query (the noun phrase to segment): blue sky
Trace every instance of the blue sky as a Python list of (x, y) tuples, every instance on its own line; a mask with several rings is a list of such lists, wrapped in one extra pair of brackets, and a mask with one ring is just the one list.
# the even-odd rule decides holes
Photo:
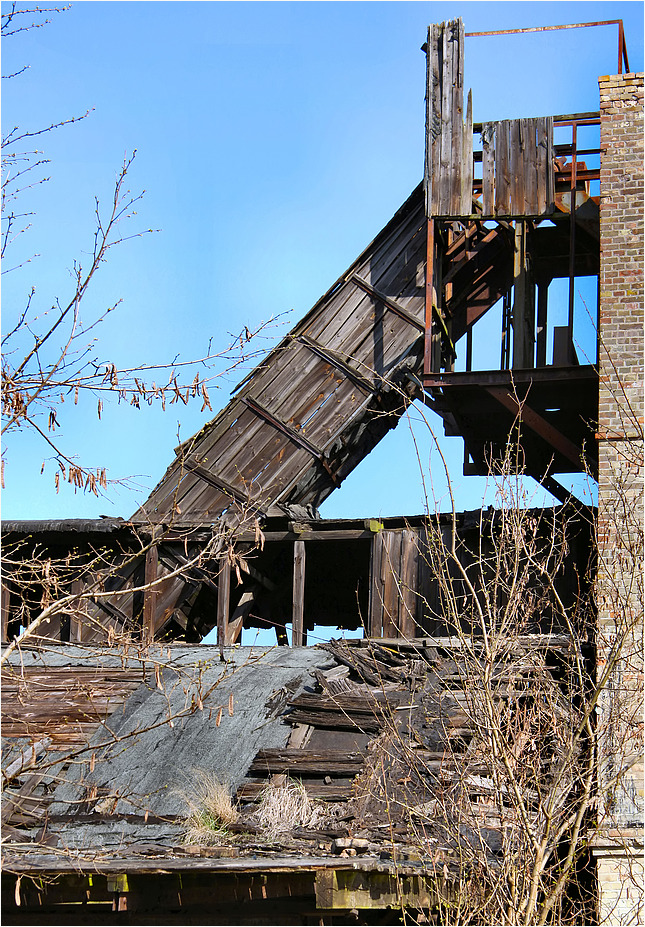
[[(92, 246), (94, 196), (106, 200), (124, 154), (138, 150), (130, 181), (132, 191), (146, 190), (131, 229), (160, 229), (113, 252), (97, 278), (87, 300), (87, 313), (124, 300), (101, 328), (101, 355), (123, 365), (200, 354), (208, 340), (224, 345), (228, 334), (288, 311), (287, 327), (295, 323), (376, 235), (420, 180), (423, 172), (425, 55), (420, 51), (429, 23), (462, 16), (466, 32), (623, 18), (631, 70), (643, 70), (643, 4), (639, 2), (592, 3), (260, 2), (78, 2), (46, 27), (8, 39), (2, 52), (4, 73), (29, 65), (27, 73), (4, 84), (3, 125), (35, 129), (94, 108), (90, 118), (42, 138), (51, 181), (26, 196), (25, 205), (36, 212), (31, 233), (16, 245), (12, 264), (35, 252), (41, 257), (3, 279), (3, 329), (7, 330), (33, 284), (41, 312), (70, 291), (70, 266)], [(66, 489), (55, 495), (51, 463), (40, 476), (45, 450), (27, 435), (13, 435), (8, 442), (2, 515), (6, 518), (130, 515), (165, 471), (177, 442), (199, 429), (210, 416), (196, 404), (177, 415), (175, 410), (112, 408), (98, 421), (93, 411), (60, 415), (65, 441), (87, 465), (107, 466), (111, 477), (135, 476), (138, 490), (115, 489), (101, 500)], [(466, 84), (473, 89), (474, 120), (589, 111), (598, 109), (597, 76), (617, 71), (616, 26), (527, 35), (466, 39)], [(411, 427), (405, 420), (322, 507), (328, 518), (421, 512), (424, 502)], [(453, 438), (442, 443), (454, 472), (458, 506), (475, 507), (482, 498), (482, 480), (461, 477), (462, 441)], [(423, 464), (427, 466), (431, 443), (422, 422), (415, 430)], [(212, 405), (223, 406), (240, 375), (223, 380)]]

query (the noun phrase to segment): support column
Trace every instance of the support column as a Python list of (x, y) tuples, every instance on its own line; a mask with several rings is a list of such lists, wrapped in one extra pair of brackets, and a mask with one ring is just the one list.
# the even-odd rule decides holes
[(220, 566), (218, 574), (217, 618), (217, 642), (222, 653), (226, 639), (228, 628), (228, 623), (230, 604), (230, 562), (227, 554), (219, 559)]
[(155, 534), (153, 530), (152, 543), (146, 554), (145, 562), (143, 614), (142, 629), (144, 641), (150, 643), (154, 640), (157, 596), (157, 586), (153, 584), (157, 581), (158, 563), (158, 550), (155, 540)]
[[(71, 607), (70, 612), (70, 626), (69, 637), (70, 643), (80, 643), (82, 640), (82, 632), (83, 624), (79, 614), (80, 603), (74, 602)], [(83, 585), (82, 580), (78, 579), (72, 582), (71, 591), (72, 595), (80, 595), (82, 591)]]
[(527, 263), (526, 235), (526, 222), (522, 220), (517, 220), (515, 226), (514, 285), (513, 320), (513, 361), (512, 365), (514, 369), (524, 369), (534, 367), (535, 300), (534, 287)]
[(304, 636), (304, 598), (305, 576), (305, 542), (297, 539), (294, 543), (293, 597), (292, 616), (292, 646), (301, 646), (305, 643)]
[(8, 632), (10, 616), (10, 591), (8, 587), (5, 583), (2, 583), (1, 588), (1, 638), (2, 642), (8, 642)]

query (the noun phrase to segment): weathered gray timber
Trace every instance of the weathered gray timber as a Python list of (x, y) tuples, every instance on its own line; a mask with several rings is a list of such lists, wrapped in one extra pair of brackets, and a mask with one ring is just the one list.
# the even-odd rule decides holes
[(516, 217), (535, 218), (543, 217), (553, 212), (555, 199), (555, 179), (553, 143), (553, 117), (536, 118), (484, 123), (481, 129), (482, 151), (482, 217), (487, 219)]
[(427, 217), (467, 216), (472, 213), (472, 148), (472, 100), (469, 92), (465, 123), (463, 118), (464, 30), (462, 19), (429, 26), (427, 45), (426, 136), (425, 189), (426, 213)]
[(476, 215), (480, 218), (542, 217), (553, 211), (555, 196), (555, 171), (553, 157), (553, 117), (545, 117), (484, 123), (480, 128), (482, 143), (482, 202), (473, 203), (473, 140), (472, 95), (469, 90), (464, 115), (464, 27), (460, 19), (429, 26), (426, 49), (427, 61), (426, 97), (426, 154), (424, 183), (427, 218), (462, 218)]

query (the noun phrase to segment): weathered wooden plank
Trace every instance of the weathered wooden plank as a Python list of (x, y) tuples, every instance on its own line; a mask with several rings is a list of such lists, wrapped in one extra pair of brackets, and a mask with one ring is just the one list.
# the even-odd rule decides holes
[(496, 123), (485, 123), (482, 128), (482, 173), (483, 181), (482, 204), (484, 218), (495, 215), (495, 151)]
[(320, 459), (323, 455), (322, 449), (318, 447), (306, 438), (304, 434), (304, 430), (301, 432), (282, 421), (276, 414), (251, 397), (244, 397), (243, 401), (250, 409), (261, 417), (270, 425), (284, 434), (297, 445), (305, 450), (309, 453), (316, 459)]
[(462, 159), (461, 210), (461, 215), (469, 215), (473, 213), (473, 128), (472, 105), (472, 91), (468, 90), (465, 122), (462, 128), (463, 139), (462, 146)]
[(258, 751), (249, 769), (249, 775), (282, 773), (287, 771), (309, 775), (315, 774), (352, 776), (357, 774), (362, 769), (364, 758), (362, 753), (349, 753), (345, 751), (331, 751), (320, 752), (303, 749), (267, 749)]
[(294, 723), (300, 723), (314, 726), (320, 728), (368, 732), (373, 732), (381, 730), (383, 723), (372, 714), (354, 712), (350, 715), (342, 711), (317, 711), (313, 709), (295, 709), (289, 716), (289, 720)]
[[(328, 783), (316, 780), (302, 782), (310, 798), (326, 801), (345, 801), (353, 797), (353, 791), (351, 783), (339, 781)], [(254, 802), (260, 800), (267, 788), (267, 780), (258, 782), (244, 782), (237, 790), (235, 799), (239, 802)]]
[(401, 532), (385, 530), (381, 532), (383, 539), (383, 554), (381, 568), (381, 585), (383, 592), (383, 599), (382, 636), (395, 636), (401, 633), (398, 625), (399, 619), (399, 576), (401, 561)]
[(553, 212), (555, 201), (555, 171), (553, 165), (554, 154), (553, 147), (553, 117), (546, 117), (546, 161), (547, 179), (546, 202), (546, 213)]
[(369, 618), (368, 625), (370, 637), (381, 637), (383, 633), (383, 613), (384, 609), (382, 580), (381, 575), (382, 571), (383, 543), (382, 532), (378, 532), (373, 538), (371, 548)]
[(416, 619), (417, 605), (417, 574), (418, 538), (416, 532), (410, 529), (404, 529), (402, 533), (401, 550), (400, 585), (401, 590), (399, 614), (399, 626), (403, 637), (412, 639), (417, 635), (418, 631)]
[(452, 169), (451, 174), (450, 211), (451, 215), (462, 215), (470, 212), (470, 205), (465, 210), (462, 195), (462, 184), (464, 175), (463, 148), (464, 123), (463, 118), (463, 71), (464, 29), (462, 19), (449, 24), (451, 52), (452, 57), (451, 106), (452, 135), (451, 142), (451, 157)]
[(528, 215), (538, 215), (538, 203), (537, 190), (538, 186), (537, 163), (538, 156), (537, 139), (537, 119), (526, 119), (527, 135), (528, 135), (525, 153), (525, 207)]
[[(324, 711), (336, 712), (340, 710), (350, 714), (356, 712), (363, 713), (380, 711), (380, 707), (386, 700), (385, 694), (377, 689), (373, 692), (358, 694), (354, 692), (341, 692), (334, 695), (323, 695), (316, 693), (304, 692), (289, 701), (290, 707), (313, 709)], [(336, 669), (344, 669), (340, 667)]]
[(452, 118), (451, 105), (452, 95), (451, 91), (453, 56), (453, 45), (450, 39), (449, 24), (442, 24), (443, 71), (442, 76), (441, 99), (441, 147), (440, 162), (438, 215), (450, 215), (452, 185), (451, 172), (453, 164), (452, 139)]
[(413, 327), (420, 331), (424, 331), (424, 322), (408, 312), (405, 308), (366, 281), (357, 274), (353, 274), (350, 281), (354, 283), (361, 289), (368, 293), (374, 302), (381, 303), (403, 320)]
[(496, 124), (495, 137), (495, 215), (500, 216), (509, 215), (511, 206), (511, 183), (509, 157), (509, 143), (510, 123), (507, 119)]
[(546, 214), (548, 197), (548, 178), (552, 170), (551, 164), (547, 162), (548, 151), (547, 126), (546, 120), (542, 118), (537, 120), (536, 139), (537, 148), (536, 157), (536, 210), (538, 215)]
[(509, 120), (509, 148), (508, 152), (509, 160), (510, 194), (509, 215), (522, 214), (523, 196), (522, 143), (521, 120)]
[(301, 335), (296, 338), (325, 361), (343, 374), (355, 384), (363, 390), (366, 395), (372, 393), (374, 389), (374, 383), (338, 354), (329, 350), (314, 340), (305, 335)]
[(2, 581), (1, 588), (1, 639), (3, 642), (8, 641), (8, 630), (10, 618), (10, 604), (11, 596), (9, 587)]

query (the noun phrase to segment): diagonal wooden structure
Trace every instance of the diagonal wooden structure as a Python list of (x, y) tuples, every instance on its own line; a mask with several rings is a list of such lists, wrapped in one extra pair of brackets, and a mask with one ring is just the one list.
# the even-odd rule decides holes
[[(304, 591), (318, 507), (396, 423), (413, 400), (425, 403), (441, 416), (446, 433), (464, 438), (464, 474), (487, 474), (501, 462), (511, 442), (517, 445), (524, 469), (563, 502), (568, 496), (556, 478), (561, 473), (597, 471), (598, 374), (594, 363), (579, 364), (573, 341), (573, 295), (577, 277), (599, 273), (599, 207), (588, 186), (599, 174), (578, 158), (597, 154), (599, 149), (579, 149), (577, 129), (598, 124), (597, 112), (473, 124), (471, 94), (463, 104), (464, 29), (461, 20), (430, 26), (427, 39), (426, 162), (424, 179), (377, 237), (296, 326), (240, 384), (226, 408), (182, 445), (158, 485), (128, 523), (132, 533), (152, 547), (111, 579), (112, 598), (98, 605), (101, 622), (140, 632), (149, 640), (159, 636), (199, 638), (217, 623), (222, 644), (234, 642), (261, 599), (277, 595), (275, 575), (245, 576), (241, 594), (231, 587), (230, 543), (245, 558), (253, 541), (243, 516), (256, 517), (271, 537), (283, 536), (290, 546), (287, 569), (294, 583), (279, 607), (292, 617), (295, 644), (305, 642), (307, 627)], [(369, 600), (361, 606), (371, 634), (386, 634), (391, 620), (383, 611), (384, 556), (399, 562), (408, 588), (419, 584), (404, 535), (391, 537), (376, 527), (338, 529), (368, 539)], [(569, 279), (568, 325), (550, 326), (549, 284), (556, 278)], [(501, 304), (499, 345), (485, 345), (486, 369), (475, 369), (472, 356), (481, 354), (481, 319)], [(214, 527), (227, 533), (208, 555), (213, 568), (181, 572), (190, 552), (212, 541)], [(571, 133), (571, 143), (554, 144), (554, 131)], [(157, 581), (144, 595), (129, 590)], [(317, 532), (329, 541), (334, 531)]]

